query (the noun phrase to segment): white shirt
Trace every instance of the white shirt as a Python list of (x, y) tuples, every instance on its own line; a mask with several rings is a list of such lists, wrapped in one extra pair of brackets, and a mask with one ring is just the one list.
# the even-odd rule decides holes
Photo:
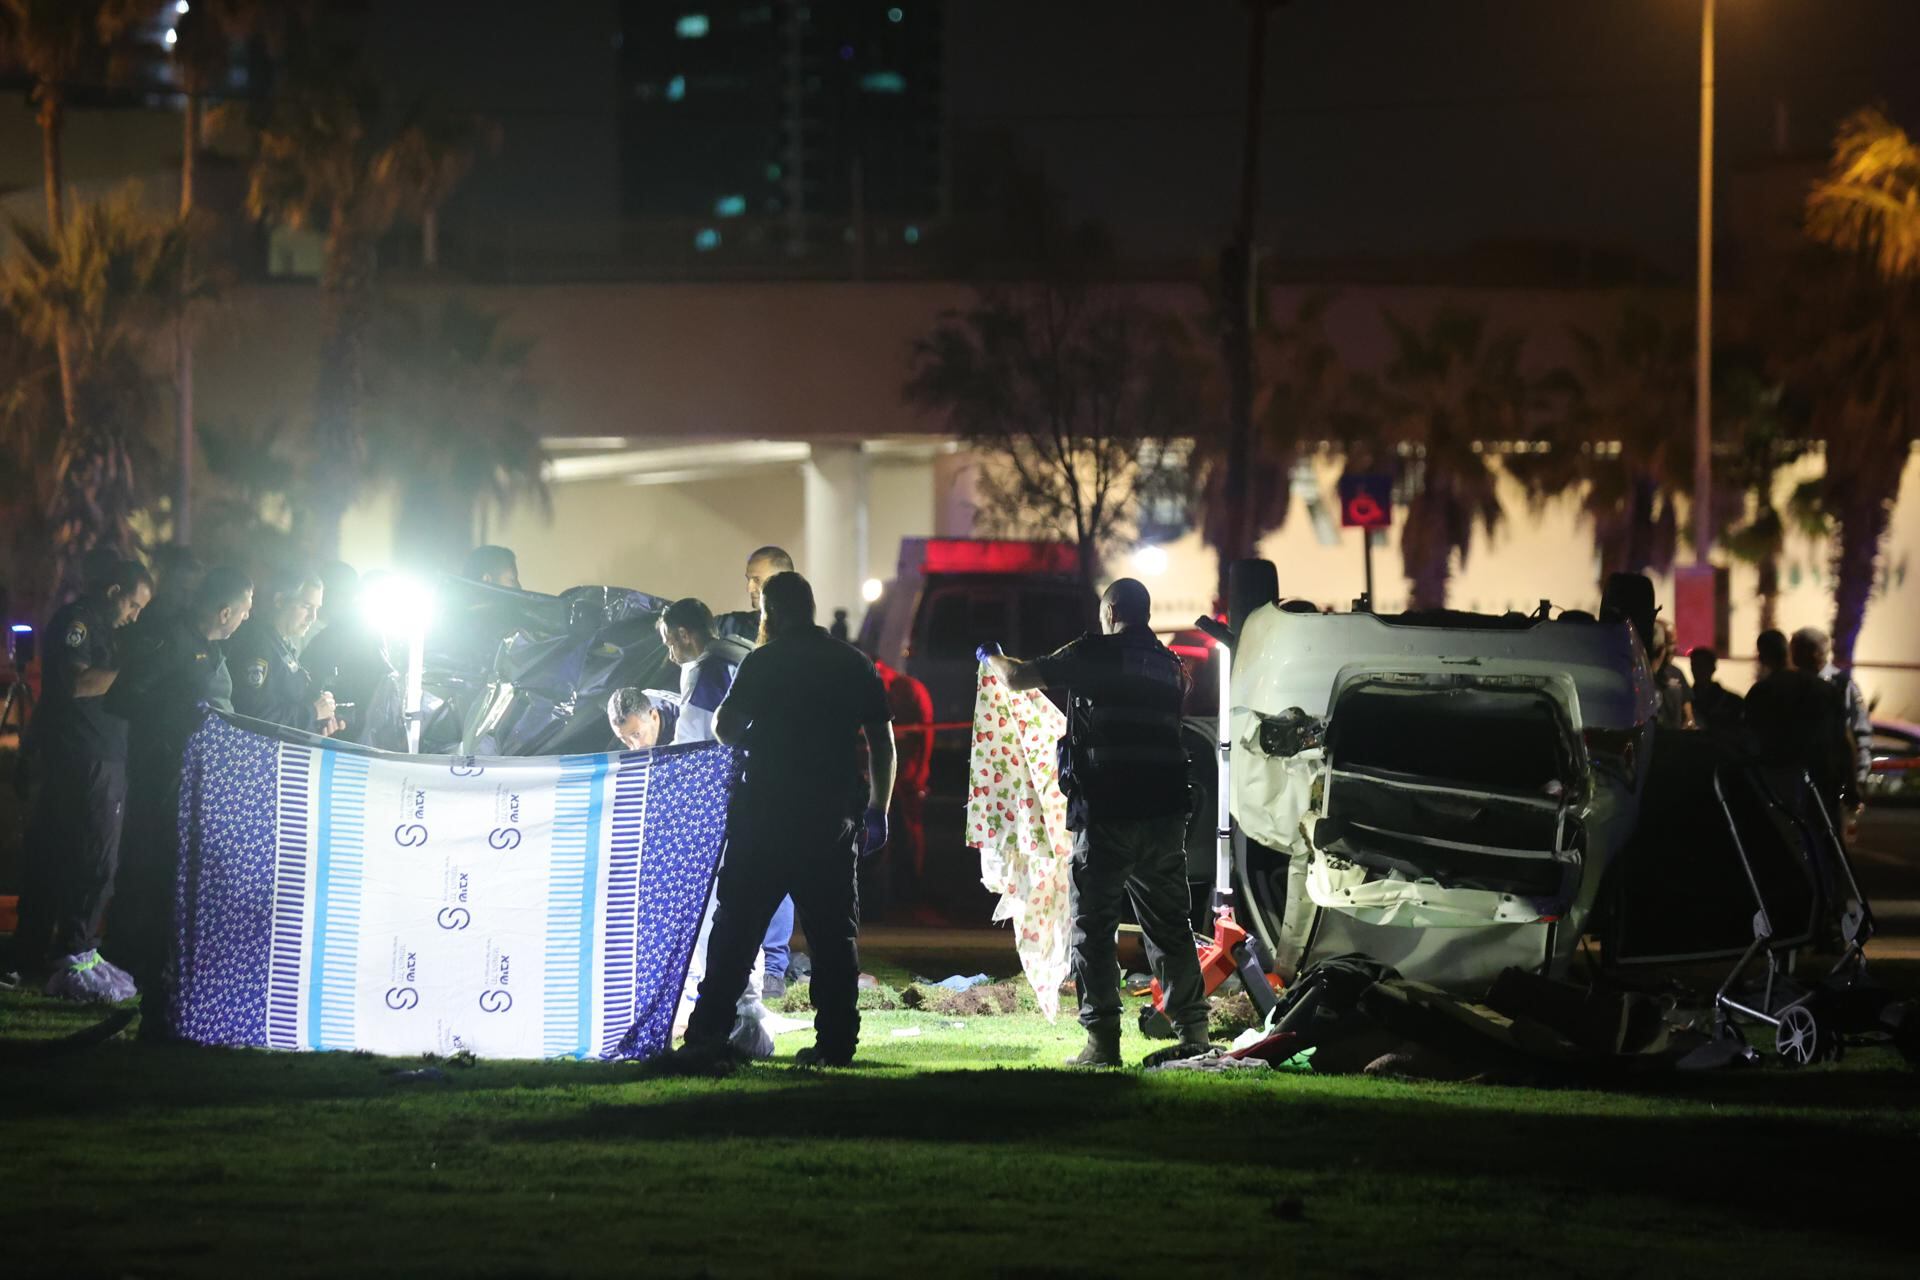
[(681, 665), (681, 709), (674, 733), (672, 745), (715, 741), (714, 715), (730, 688), (743, 654), (737, 646), (724, 641), (715, 641), (699, 658)]

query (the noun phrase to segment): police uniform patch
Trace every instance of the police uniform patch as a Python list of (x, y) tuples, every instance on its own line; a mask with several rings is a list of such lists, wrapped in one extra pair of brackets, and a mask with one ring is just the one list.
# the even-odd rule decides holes
[(78, 649), (86, 643), (88, 636), (88, 630), (83, 621), (75, 620), (70, 626), (65, 635), (65, 643), (68, 648)]
[(249, 687), (257, 689), (264, 686), (268, 673), (268, 663), (266, 659), (257, 659), (248, 665), (245, 674), (245, 678)]

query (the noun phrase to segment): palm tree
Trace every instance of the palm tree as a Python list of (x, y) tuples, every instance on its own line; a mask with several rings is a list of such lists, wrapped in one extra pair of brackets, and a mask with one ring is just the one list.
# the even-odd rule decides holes
[[(1263, 314), (1253, 336), (1253, 447), (1246, 465), (1255, 473), (1238, 507), (1227, 491), (1230, 433), (1214, 430), (1196, 441), (1198, 468), (1190, 479), (1198, 482), (1203, 539), (1218, 552), (1223, 576), (1239, 539), (1236, 521), (1250, 520), (1254, 542), (1284, 524), (1290, 505), (1292, 468), (1313, 431), (1325, 431), (1343, 409), (1350, 377), (1324, 327), (1333, 294), (1314, 289), (1303, 296), (1290, 317), (1279, 319)], [(1225, 424), (1231, 414), (1231, 383), (1221, 362), (1189, 358), (1190, 375), (1208, 419)], [(1210, 328), (1217, 331), (1223, 324), (1218, 300), (1209, 312)], [(1189, 343), (1197, 354), (1200, 343)], [(1216, 331), (1207, 338), (1219, 342)]]
[(1545, 424), (1550, 452), (1519, 456), (1515, 469), (1537, 495), (1579, 491), (1582, 509), (1593, 530), (1601, 583), (1614, 573), (1663, 570), (1671, 565), (1679, 525), (1673, 495), (1691, 483), (1692, 437), (1682, 429), (1691, 403), (1692, 329), (1672, 325), (1641, 303), (1628, 303), (1606, 335), (1574, 326), (1569, 330), (1576, 354), (1576, 365), (1549, 373), (1542, 386), (1556, 408)]
[(1833, 636), (1835, 662), (1848, 667), (1873, 588), (1878, 561), (1904, 465), (1920, 429), (1920, 146), (1881, 113), (1866, 109), (1847, 119), (1838, 131), (1827, 177), (1814, 185), (1808, 197), (1806, 230), (1812, 240), (1840, 252), (1841, 260), (1810, 284), (1795, 314), (1807, 320), (1807, 331), (1787, 363), (1812, 402), (1815, 431), (1825, 442), (1824, 506), (1839, 527)]
[[(31, 80), (43, 147), (43, 179), (49, 237), (58, 237), (63, 230), (65, 205), (63, 135), (67, 95), (75, 84), (105, 82), (113, 64), (108, 47), (158, 7), (158, 0), (0, 0), (0, 63), (20, 67)], [(58, 361), (62, 407), (68, 427), (75, 425), (75, 384), (68, 336), (58, 328), (50, 335)]]
[(1395, 347), (1380, 378), (1361, 380), (1358, 389), (1367, 422), (1366, 434), (1355, 442), (1355, 459), (1399, 457), (1404, 488), (1411, 494), (1402, 535), (1403, 562), (1414, 610), (1445, 608), (1453, 553), (1468, 556), (1476, 524), (1490, 534), (1502, 517), (1495, 470), (1486, 443), (1518, 439), (1526, 430), (1530, 388), (1519, 367), (1522, 336), (1510, 331), (1491, 332), (1485, 314), (1443, 305), (1420, 327), (1387, 312), (1384, 317)]
[(249, 211), (257, 220), (277, 219), (295, 228), (325, 227), (325, 244), (321, 280), (326, 314), (314, 408), (312, 447), (316, 457), (311, 498), (306, 513), (308, 541), (324, 556), (336, 555), (340, 522), (363, 473), (368, 449), (363, 422), (367, 339), (374, 320), (374, 285), (378, 239), (403, 218), (416, 218), (443, 199), (471, 161), (476, 127), (434, 125), (419, 118), (396, 121), (363, 71), (334, 62), (297, 68), (260, 135), (248, 196)]
[(502, 316), (455, 298), (429, 309), (395, 305), (384, 316), (368, 397), (373, 459), (377, 473), (391, 477), (399, 492), (393, 543), (401, 556), (425, 568), (453, 571), (474, 543), (476, 517), (508, 513), (518, 502), (531, 501), (544, 511), (550, 506), (544, 476), (547, 455), (533, 417), (536, 391), (526, 371), (531, 344), (505, 335)]
[(46, 347), (62, 342), (63, 421), (52, 455), (52, 474), (46, 509), (58, 588), (71, 587), (80, 556), (97, 545), (132, 547), (131, 520), (148, 498), (146, 481), (155, 455), (151, 434), (156, 415), (156, 383), (145, 362), (150, 327), (189, 286), (182, 283), (186, 233), (178, 223), (157, 221), (142, 212), (137, 189), (129, 188), (101, 201), (86, 204), (52, 235), (14, 223), (20, 250), (0, 276), (0, 297), (26, 337)]
[[(175, 38), (171, 50), (174, 79), (181, 92), (184, 105), (179, 217), (190, 227), (195, 213), (198, 157), (203, 138), (206, 98), (224, 82), (232, 67), (235, 47), (266, 31), (279, 29), (295, 6), (292, 0), (198, 0), (174, 21)], [(195, 448), (193, 346), (184, 308), (175, 323), (175, 378), (178, 476), (172, 515), (173, 541), (185, 545), (192, 536), (192, 484)]]

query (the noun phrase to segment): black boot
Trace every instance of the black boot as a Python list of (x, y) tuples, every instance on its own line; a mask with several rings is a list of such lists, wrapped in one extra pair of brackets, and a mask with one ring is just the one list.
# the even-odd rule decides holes
[(1066, 1060), (1066, 1065), (1073, 1067), (1092, 1068), (1108, 1068), (1122, 1065), (1120, 1053), (1120, 1037), (1118, 1028), (1097, 1030), (1089, 1027), (1086, 1044), (1079, 1054)]

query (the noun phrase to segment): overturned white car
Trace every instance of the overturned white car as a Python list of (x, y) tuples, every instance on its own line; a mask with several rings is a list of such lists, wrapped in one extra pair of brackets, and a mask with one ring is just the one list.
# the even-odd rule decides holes
[(1580, 944), (1609, 862), (1634, 833), (1654, 732), (1655, 689), (1632, 623), (1587, 615), (1327, 614), (1269, 603), (1247, 613), (1236, 636), (1231, 690), (1231, 814), (1246, 837), (1236, 857), (1242, 909), (1272, 947), (1279, 970), (1290, 974), (1327, 955), (1357, 950), (1433, 983), (1481, 986), (1510, 965), (1559, 976)]

